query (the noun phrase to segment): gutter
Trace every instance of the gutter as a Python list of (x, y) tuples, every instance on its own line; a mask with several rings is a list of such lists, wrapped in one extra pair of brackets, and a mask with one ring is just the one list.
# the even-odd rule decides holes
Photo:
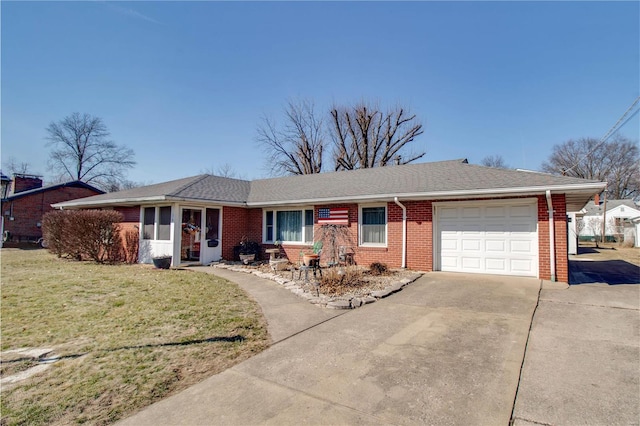
[(556, 281), (556, 274), (555, 251), (555, 242), (554, 219), (554, 213), (552, 205), (551, 194), (551, 190), (546, 190), (546, 196), (549, 218), (549, 237), (550, 251), (550, 265), (551, 281), (554, 282)]
[(399, 202), (398, 197), (394, 197), (395, 204), (402, 208), (403, 213), (402, 220), (403, 221), (402, 228), (403, 232), (402, 237), (402, 268), (406, 270), (406, 262), (407, 240), (407, 215), (406, 206), (405, 206)]

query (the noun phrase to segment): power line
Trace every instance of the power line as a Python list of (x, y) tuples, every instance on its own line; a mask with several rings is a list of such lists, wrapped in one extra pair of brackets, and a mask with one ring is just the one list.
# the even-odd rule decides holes
[[(579, 160), (571, 167), (562, 171), (563, 175), (576, 167), (602, 145), (625, 124), (636, 114), (638, 113), (638, 110), (633, 113), (627, 120), (623, 122), (629, 113), (640, 101), (640, 96), (638, 96), (629, 108), (625, 112), (609, 130), (592, 149)], [(619, 124), (623, 121), (622, 125)]]

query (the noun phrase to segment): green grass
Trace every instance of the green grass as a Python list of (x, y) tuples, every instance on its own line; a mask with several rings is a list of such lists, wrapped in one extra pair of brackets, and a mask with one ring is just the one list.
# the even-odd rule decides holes
[[(103, 265), (59, 259), (43, 250), (33, 251), (1, 249), (1, 312), (2, 350), (30, 347), (49, 347), (63, 359), (41, 374), (9, 387), (3, 387), (1, 398), (2, 424), (109, 424), (149, 404), (223, 370), (266, 348), (269, 342), (265, 321), (258, 306), (235, 284), (211, 275), (184, 270), (157, 270), (144, 265)], [(1, 373), (20, 371), (20, 361)]]

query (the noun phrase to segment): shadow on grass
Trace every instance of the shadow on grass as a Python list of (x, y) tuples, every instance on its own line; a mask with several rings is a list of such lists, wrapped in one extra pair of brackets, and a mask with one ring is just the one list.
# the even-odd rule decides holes
[[(95, 352), (113, 352), (121, 350), (141, 349), (150, 348), (171, 347), (186, 346), (205, 343), (227, 342), (229, 343), (238, 342), (242, 342), (246, 339), (241, 335), (234, 335), (236, 336), (222, 337), (216, 337), (178, 342), (173, 342), (149, 344), (125, 346), (114, 348), (99, 350)], [(65, 359), (75, 359), (89, 354), (89, 352), (84, 353), (55, 356), (47, 358), (47, 357), (34, 358), (26, 357), (8, 360), (0, 360), (0, 364), (5, 364), (29, 361), (36, 361), (40, 363), (45, 363), (56, 362)]]
[(103, 351), (110, 352), (120, 350), (136, 349), (151, 348), (161, 347), (182, 346), (186, 346), (196, 344), (206, 343), (225, 342), (241, 342), (245, 340), (244, 336), (238, 335), (227, 337), (215, 337), (204, 339), (191, 340), (182, 342), (173, 342), (152, 344), (136, 345), (119, 347), (119, 348), (106, 349)]

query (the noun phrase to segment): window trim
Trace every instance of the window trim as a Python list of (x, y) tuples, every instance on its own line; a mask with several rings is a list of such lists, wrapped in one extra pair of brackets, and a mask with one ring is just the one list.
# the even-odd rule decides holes
[[(387, 203), (377, 203), (375, 204), (360, 204), (358, 207), (358, 245), (361, 247), (369, 247), (388, 248), (388, 207)], [(363, 209), (374, 208), (379, 208), (381, 207), (385, 209), (385, 222), (384, 243), (379, 243), (363, 242)]]
[[(262, 244), (273, 244), (278, 233), (277, 226), (277, 212), (282, 211), (300, 211), (302, 216), (301, 221), (301, 237), (303, 241), (282, 241), (280, 242), (289, 245), (294, 245), (307, 246), (314, 243), (312, 241), (304, 241), (305, 235), (306, 216), (305, 211), (310, 209), (313, 213), (313, 223), (311, 224), (314, 228), (313, 237), (315, 234), (316, 215), (314, 206), (292, 206), (290, 207), (284, 207), (263, 209), (262, 234)], [(273, 219), (271, 227), (272, 229), (272, 240), (267, 240), (267, 212), (273, 212)]]

